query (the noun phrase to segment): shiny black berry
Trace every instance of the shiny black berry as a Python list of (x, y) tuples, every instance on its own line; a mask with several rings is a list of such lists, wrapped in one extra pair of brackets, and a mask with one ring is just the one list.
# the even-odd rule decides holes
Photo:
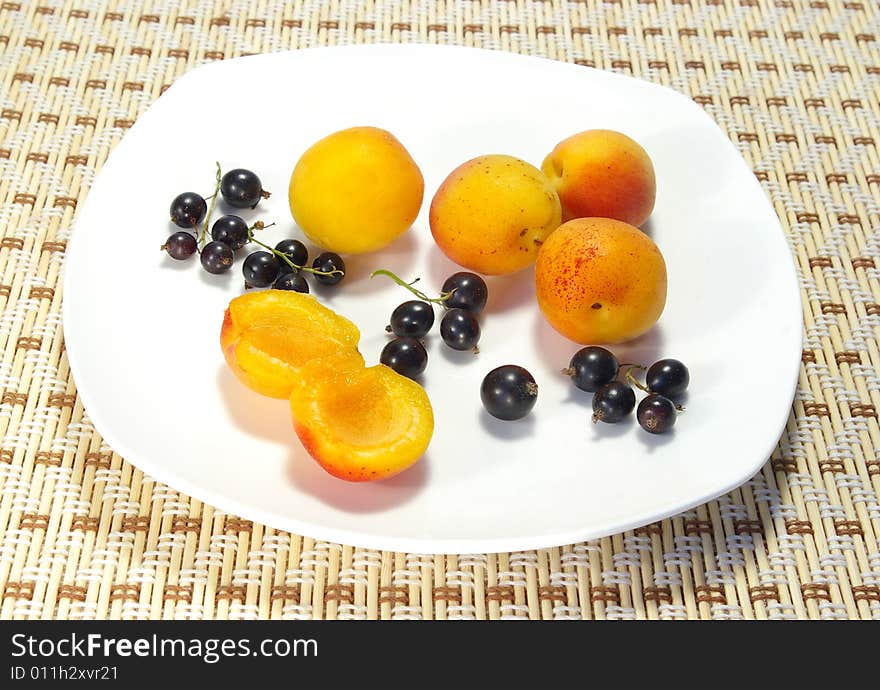
[(410, 300), (399, 305), (392, 313), (389, 326), (385, 329), (397, 336), (405, 337), (422, 338), (429, 332), (435, 322), (435, 316), (433, 306), (426, 302), (418, 300)]
[(594, 395), (592, 403), (593, 413), (593, 422), (601, 421), (609, 423), (616, 423), (625, 418), (634, 409), (636, 400), (634, 392), (630, 386), (618, 381), (613, 381), (601, 387)]
[(220, 192), (226, 203), (235, 208), (254, 208), (265, 195), (259, 177), (251, 171), (244, 169), (233, 169), (223, 175), (220, 185)]
[(637, 411), (637, 420), (641, 427), (652, 434), (660, 434), (668, 432), (675, 424), (677, 412), (675, 406), (671, 400), (659, 394), (650, 394), (639, 403)]
[(193, 192), (187, 192), (179, 195), (172, 201), (170, 208), (170, 219), (176, 225), (182, 228), (194, 228), (201, 220), (207, 211), (207, 205), (205, 199), (201, 196)]
[(319, 274), (314, 274), (315, 280), (324, 285), (336, 285), (344, 278), (345, 272), (345, 265), (343, 259), (337, 254), (333, 252), (325, 252), (316, 257), (311, 268), (327, 273), (325, 275)]
[(454, 308), (446, 312), (440, 324), (441, 337), (446, 344), (453, 349), (462, 351), (474, 349), (479, 342), (481, 331), (479, 323), (476, 317), (472, 312), (459, 308)]
[(689, 385), (689, 372), (686, 366), (678, 360), (672, 359), (662, 359), (651, 365), (646, 374), (646, 385), (651, 392), (657, 393), (668, 398), (674, 399), (682, 395)]
[(426, 368), (428, 355), (426, 349), (418, 339), (410, 337), (401, 337), (388, 342), (383, 349), (380, 358), (380, 362), (402, 375), (410, 378), (414, 378), (421, 374)]
[(489, 372), (485, 377), (481, 385), (480, 393), (482, 402), (487, 412), (498, 419), (507, 420), (515, 420), (526, 416), (533, 408), (537, 400), (538, 387), (532, 375), (525, 368), (515, 365), (503, 365)]
[(204, 246), (201, 252), (200, 258), (201, 264), (206, 271), (213, 274), (220, 274), (229, 270), (233, 263), (234, 258), (232, 249), (226, 244), (218, 241), (212, 241)]
[(562, 372), (571, 377), (572, 381), (577, 388), (590, 392), (596, 392), (603, 386), (615, 379), (619, 370), (619, 364), (616, 358), (611, 352), (604, 348), (596, 346), (589, 346), (583, 348), (574, 354), (570, 361), (569, 367)]
[(248, 240), (248, 225), (243, 219), (235, 215), (224, 215), (217, 219), (213, 225), (211, 231), (211, 235), (213, 240), (222, 242), (228, 245), (234, 251), (238, 250), (246, 244)]
[(243, 262), (242, 271), (247, 286), (260, 288), (270, 286), (275, 280), (279, 271), (278, 261), (272, 253), (265, 251), (258, 251), (249, 254)]
[[(277, 243), (275, 250), (282, 253), (294, 264), (301, 267), (306, 266), (308, 261), (308, 251), (305, 245), (301, 241), (294, 239), (284, 239)], [(287, 272), (292, 269), (284, 260), (279, 258), (282, 272)]]
[(169, 236), (165, 243), (161, 248), (167, 252), (174, 260), (183, 260), (193, 255), (197, 249), (197, 243), (196, 239), (190, 232), (178, 231)]
[(451, 293), (445, 301), (445, 305), (449, 308), (461, 308), (478, 315), (485, 307), (488, 296), (488, 289), (484, 280), (476, 274), (468, 272), (458, 272), (446, 279), (441, 289), (441, 293)]
[(306, 294), (310, 292), (309, 286), (302, 274), (296, 271), (290, 271), (278, 276), (273, 284), (272, 288), (283, 290), (290, 290)]

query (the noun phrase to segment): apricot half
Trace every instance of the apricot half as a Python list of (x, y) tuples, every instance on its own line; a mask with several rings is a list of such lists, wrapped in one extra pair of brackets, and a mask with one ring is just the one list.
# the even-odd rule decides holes
[(352, 322), (320, 304), (314, 297), (293, 291), (268, 290), (246, 293), (232, 300), (224, 315), (220, 339), (224, 356), (229, 367), (244, 384), (261, 394), (277, 398), (289, 398), (294, 382), (298, 381), (300, 368), (314, 359), (337, 355), (347, 358), (363, 366), (363, 359), (357, 349), (360, 333)]
[(544, 243), (538, 255), (535, 273), (536, 298), (541, 311), (551, 325), (563, 335), (581, 344), (597, 344), (622, 342), (643, 334), (657, 321), (665, 305), (667, 290), (667, 276), (665, 262), (657, 246), (648, 236), (632, 225), (607, 218), (578, 218), (561, 225)]
[(307, 452), (331, 475), (353, 482), (372, 481), (390, 477), (406, 469), (422, 457), (428, 447), (434, 428), (433, 411), (427, 395), (421, 386), (382, 364), (367, 368), (333, 364), (328, 360), (314, 362), (303, 367), (292, 391), (290, 402), (295, 431)]

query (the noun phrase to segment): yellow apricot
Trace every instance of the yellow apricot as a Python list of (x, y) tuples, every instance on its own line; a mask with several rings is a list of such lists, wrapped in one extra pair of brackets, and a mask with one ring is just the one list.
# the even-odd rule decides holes
[(561, 212), (559, 198), (551, 183), (537, 168), (515, 157), (504, 155), (486, 155), (469, 160), (454, 170), (440, 186), (433, 199), (429, 215), (431, 231), (438, 247), (453, 261), (476, 272), (491, 275), (510, 274), (534, 264), (541, 243), (560, 224)]
[(293, 218), (308, 238), (321, 247), (339, 253), (363, 253), (378, 250), (390, 244), (410, 227), (418, 215), (423, 200), (424, 180), (420, 170), (404, 146), (388, 131), (373, 127), (354, 127), (333, 133), (315, 143), (301, 156), (292, 173), (289, 188), (289, 201)]

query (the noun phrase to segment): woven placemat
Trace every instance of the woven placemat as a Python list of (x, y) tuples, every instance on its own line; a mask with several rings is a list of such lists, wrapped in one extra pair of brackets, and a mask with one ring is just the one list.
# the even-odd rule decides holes
[[(2, 0), (0, 9), (0, 480), (0, 618), (518, 618), (682, 619), (687, 618), (880, 618), (880, 462), (878, 321), (880, 314), (878, 211), (880, 207), (880, 53), (880, 10), (874, 0), (657, 0), (460, 2), (235, 0), (231, 2)], [(765, 188), (785, 228), (800, 275), (806, 333), (799, 387), (786, 432), (772, 458), (743, 488), (680, 516), (615, 536), (563, 547), (515, 553), (436, 556), (375, 551), (312, 540), (225, 515), (145, 476), (106, 446), (90, 424), (70, 377), (61, 327), (61, 275), (71, 224), (97, 170), (134, 120), (184, 71), (206, 61), (291, 48), (377, 41), (455, 43), (543, 56), (630, 74), (673, 87), (703, 106), (735, 143)], [(742, 419), (730, 420), (732, 430), (748, 433), (746, 400)]]

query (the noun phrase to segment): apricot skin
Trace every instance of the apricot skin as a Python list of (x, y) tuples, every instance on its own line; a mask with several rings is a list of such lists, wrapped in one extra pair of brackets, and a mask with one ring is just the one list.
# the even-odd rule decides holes
[(652, 161), (642, 146), (622, 133), (610, 130), (587, 130), (562, 140), (544, 160), (542, 170), (555, 186), (561, 201), (564, 220), (582, 217), (605, 217), (619, 220), (640, 227), (651, 214), (655, 203), (656, 185)]
[(388, 245), (407, 230), (417, 217), (423, 200), (424, 180), (418, 166), (403, 145), (388, 131), (373, 127), (354, 127), (331, 134), (312, 145), (301, 157), (294, 168), (289, 184), (289, 203), (294, 220), (314, 243), (333, 252), (356, 254), (375, 251)]
[(582, 218), (569, 221), (558, 228), (543, 245), (537, 259), (535, 275), (536, 298), (546, 320), (561, 334), (581, 344), (605, 344), (622, 342), (644, 334), (659, 319), (665, 305), (667, 288), (666, 266), (660, 251), (651, 239), (637, 228), (623, 222), (605, 218)]
[(337, 366), (326, 360), (305, 365), (291, 395), (291, 410), (294, 428), (303, 446), (325, 471), (338, 478), (353, 482), (375, 481), (393, 476), (410, 467), (423, 456), (430, 442), (434, 424), (432, 407), (426, 393), (420, 385), (382, 365), (367, 368)]
[(469, 160), (454, 170), (443, 182), (433, 198), (429, 215), (431, 231), (437, 245), (451, 260), (462, 266), (486, 275), (501, 275), (519, 271), (534, 263), (540, 245), (561, 222), (561, 209), (558, 196), (551, 183), (538, 169), (522, 160), (507, 155), (486, 155)]
[(359, 331), (353, 323), (323, 306), (311, 296), (290, 291), (269, 290), (247, 293), (234, 299), (225, 311), (220, 336), (220, 344), (227, 364), (240, 381), (256, 392), (270, 397), (286, 399), (304, 364), (314, 359), (334, 354), (340, 354), (362, 364), (364, 360), (357, 350)]

